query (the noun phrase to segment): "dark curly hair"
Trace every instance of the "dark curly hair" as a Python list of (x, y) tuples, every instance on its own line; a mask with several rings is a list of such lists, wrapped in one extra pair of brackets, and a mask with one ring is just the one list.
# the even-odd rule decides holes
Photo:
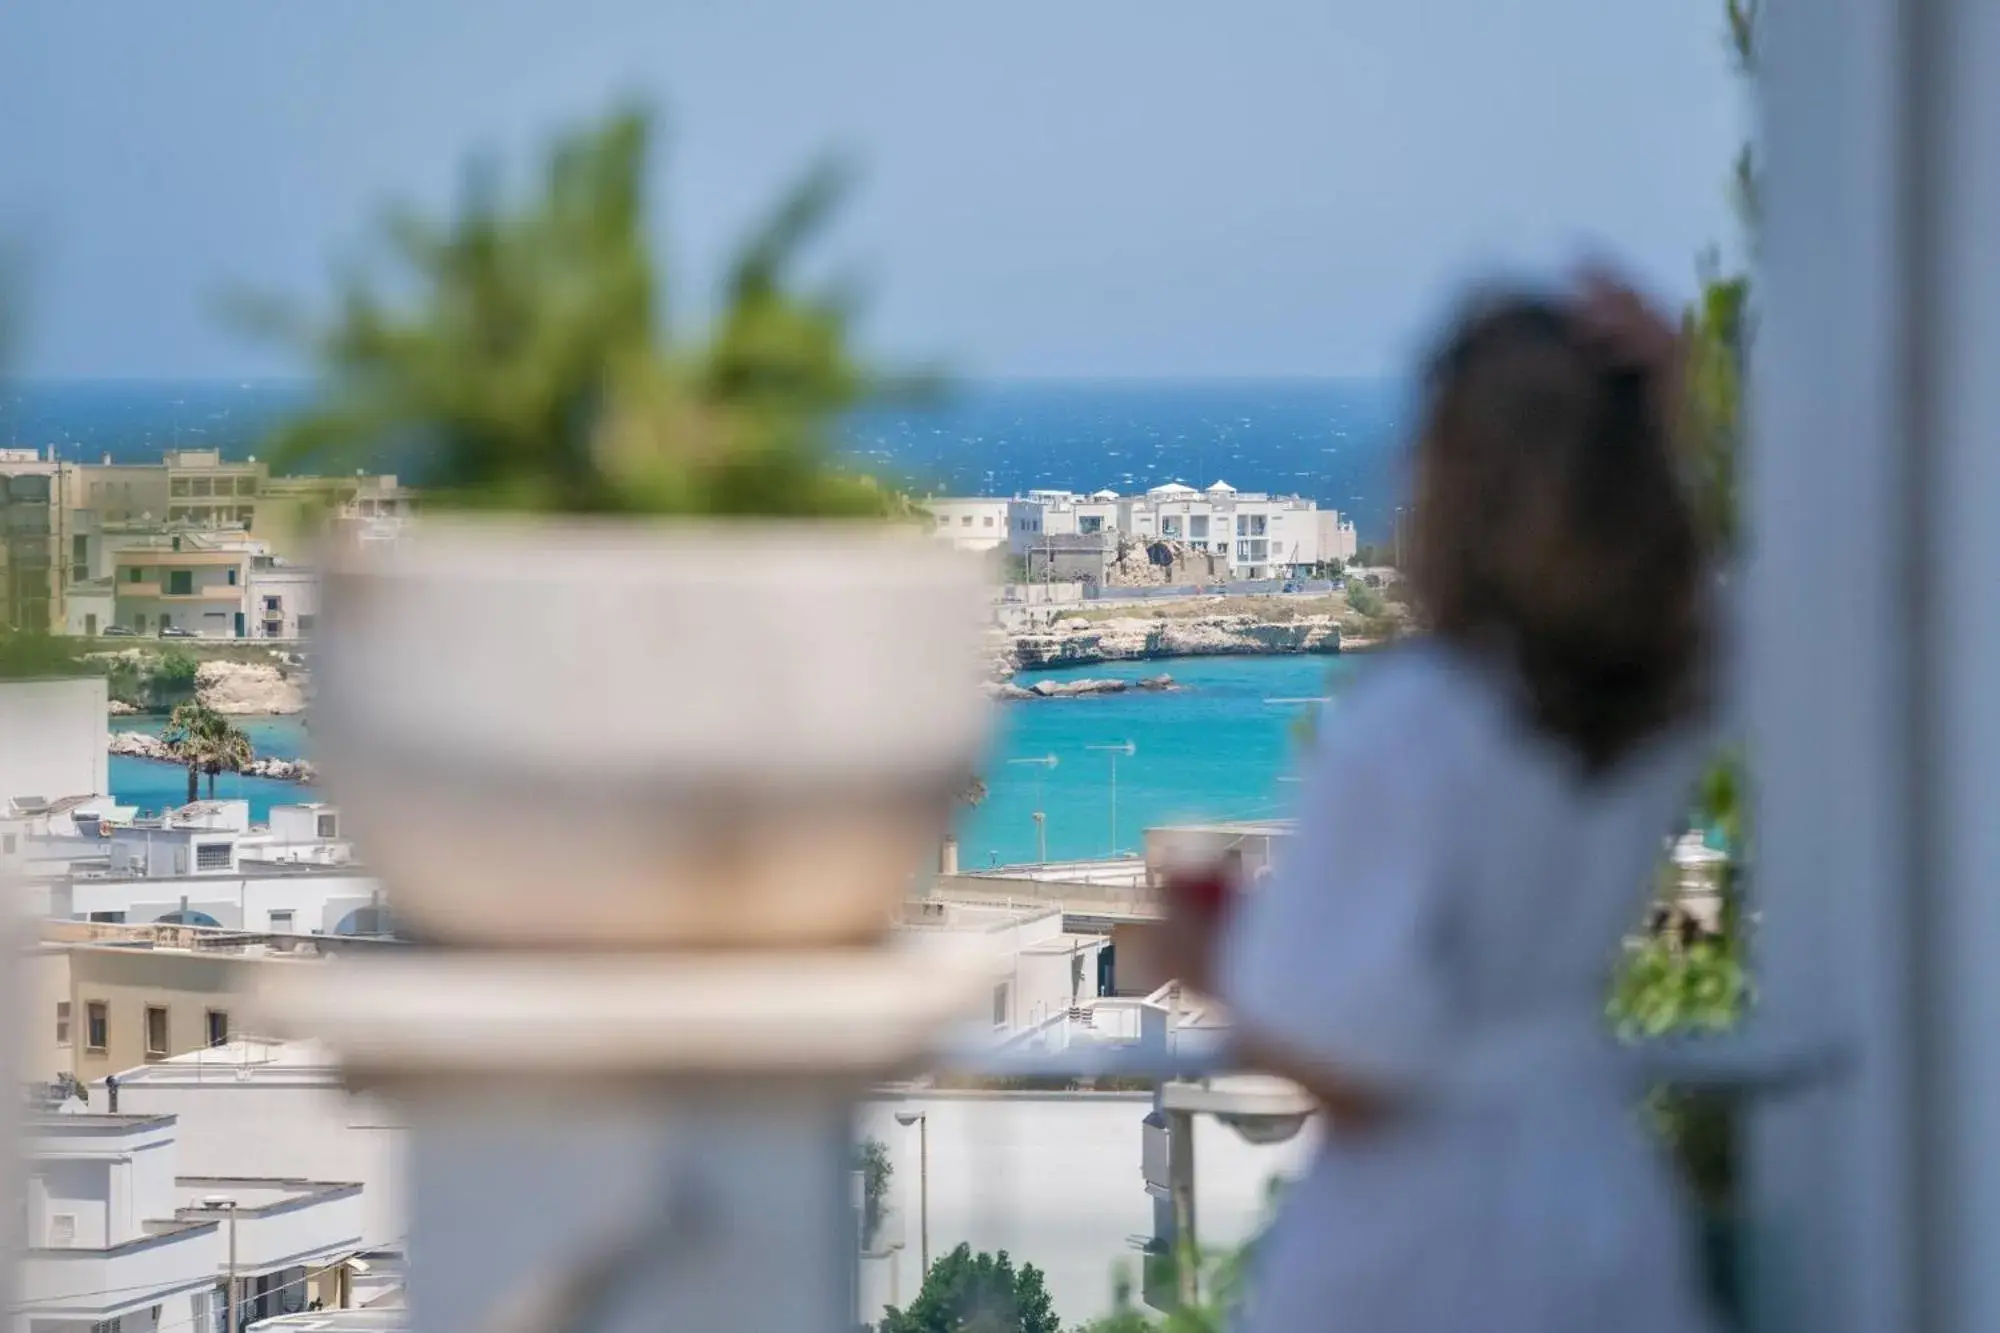
[(1428, 367), (1416, 457), (1412, 582), (1419, 606), (1435, 635), (1510, 669), (1534, 728), (1574, 752), (1591, 773), (1606, 771), (1648, 739), (1703, 707), (1712, 630), (1708, 555), (1680, 469), (1664, 387), (1649, 372), (1618, 364), (1592, 344), (1563, 305), (1526, 296), (1481, 302), (1457, 322)]

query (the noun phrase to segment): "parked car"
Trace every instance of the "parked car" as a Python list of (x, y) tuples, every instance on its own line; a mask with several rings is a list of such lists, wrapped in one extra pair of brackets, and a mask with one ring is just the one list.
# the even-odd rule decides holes
[(136, 637), (136, 631), (128, 627), (113, 625), (102, 628), (101, 637)]
[(199, 637), (195, 632), (178, 626), (168, 626), (162, 628), (159, 633), (160, 638), (192, 639)]

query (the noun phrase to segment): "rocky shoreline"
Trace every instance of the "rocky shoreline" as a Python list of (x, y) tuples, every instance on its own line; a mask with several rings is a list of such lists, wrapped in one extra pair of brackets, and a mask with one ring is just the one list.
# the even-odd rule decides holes
[(1018, 700), (1080, 697), (1131, 692), (1167, 692), (1179, 688), (1170, 675), (1163, 674), (1136, 680), (1109, 678), (1087, 678), (1065, 681), (1044, 680), (1027, 687), (1010, 681), (989, 682), (986, 688), (989, 697), (1004, 700)]
[[(107, 752), (112, 755), (178, 764), (179, 760), (160, 737), (141, 732), (122, 731), (110, 733), (107, 742)], [(262, 777), (310, 785), (317, 781), (317, 771), (309, 760), (266, 757), (255, 759), (239, 771), (246, 776)]]
[(1334, 616), (1308, 616), (1286, 621), (1271, 621), (1248, 615), (1218, 615), (1177, 619), (1133, 617), (1093, 621), (1079, 617), (1061, 621), (1045, 630), (1008, 635), (995, 652), (994, 676), (1002, 681), (1021, 671), (1183, 657), (1292, 654), (1337, 654), (1344, 650), (1341, 625)]

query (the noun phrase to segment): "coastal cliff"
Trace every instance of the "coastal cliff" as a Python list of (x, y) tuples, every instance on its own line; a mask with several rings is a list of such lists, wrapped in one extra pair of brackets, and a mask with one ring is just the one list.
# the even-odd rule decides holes
[(1333, 616), (1310, 616), (1277, 622), (1248, 615), (1216, 615), (1184, 619), (1134, 617), (1094, 620), (1079, 618), (1061, 621), (1046, 630), (1011, 635), (1000, 657), (1008, 675), (1016, 671), (1126, 661), (1189, 657), (1299, 653), (1332, 654), (1343, 650), (1341, 623)]
[(1093, 662), (1131, 662), (1167, 656), (1243, 656), (1265, 652), (1340, 652), (1340, 623), (1331, 616), (1309, 616), (1277, 623), (1250, 616), (1203, 616), (1194, 620), (1151, 620), (1147, 617), (1113, 620), (1063, 620), (1048, 630), (1014, 637), (1014, 661), (1021, 672), (1046, 667), (1085, 667)]
[(225, 715), (289, 715), (305, 711), (307, 678), (299, 657), (279, 649), (268, 650), (232, 643), (220, 648), (206, 642), (183, 642), (161, 647), (136, 646), (88, 655), (85, 661), (106, 676), (112, 715), (166, 711), (191, 697)]
[(1020, 671), (1187, 657), (1341, 653), (1370, 649), (1410, 631), (1410, 607), (1395, 591), (1360, 584), (1330, 592), (1302, 594), (1205, 595), (1167, 600), (1075, 604), (1029, 625), (1016, 624), (995, 632), (991, 668), (994, 679), (1003, 681)]
[(277, 665), (214, 660), (201, 663), (196, 674), (196, 697), (218, 712), (227, 715), (294, 714), (305, 711), (305, 697), (302, 672), (284, 669)]

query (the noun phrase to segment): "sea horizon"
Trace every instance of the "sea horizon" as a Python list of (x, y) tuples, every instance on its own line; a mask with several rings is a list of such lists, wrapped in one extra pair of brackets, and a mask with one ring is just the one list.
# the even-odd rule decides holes
[[(852, 466), (912, 491), (933, 495), (1008, 495), (1036, 489), (1141, 491), (1172, 480), (1202, 487), (1221, 479), (1243, 490), (1302, 495), (1352, 516), (1366, 541), (1386, 538), (1398, 488), (1394, 462), (1407, 410), (1408, 384), (1394, 377), (1260, 377), (1040, 376), (955, 379), (934, 403), (861, 409), (846, 422), (844, 455)], [(215, 448), (231, 459), (255, 456), (271, 425), (307, 395), (311, 381), (301, 378), (21, 377), (0, 382), (0, 446), (38, 448), (74, 462), (146, 462), (173, 448)], [(386, 453), (376, 466), (422, 485), (422, 458)]]

